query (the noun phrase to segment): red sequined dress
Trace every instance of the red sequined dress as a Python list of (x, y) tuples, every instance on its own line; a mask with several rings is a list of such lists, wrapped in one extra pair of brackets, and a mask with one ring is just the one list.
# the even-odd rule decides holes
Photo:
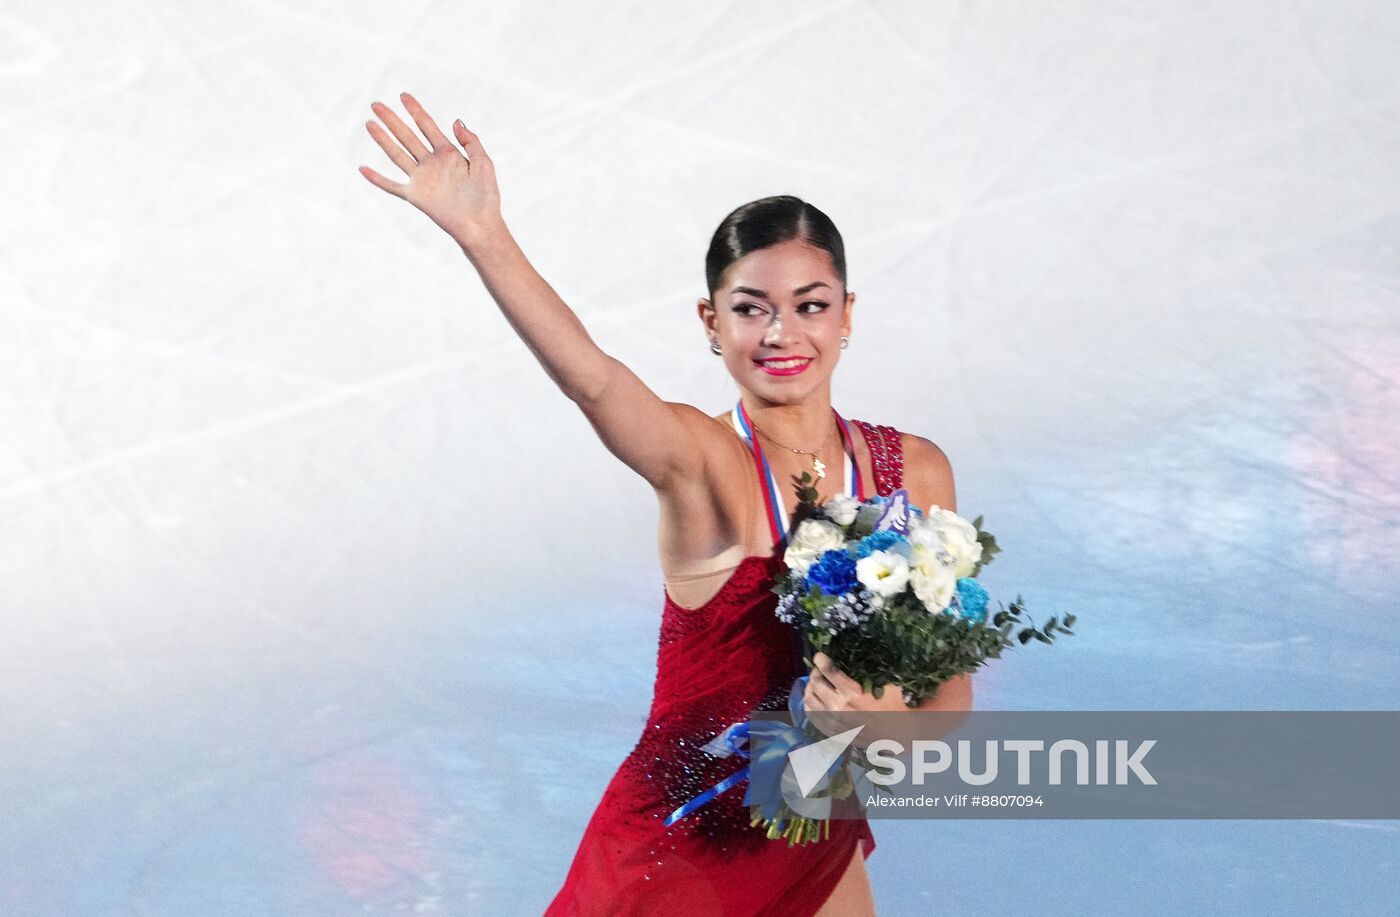
[[(666, 828), (664, 819), (679, 806), (745, 766), (742, 756), (716, 757), (701, 749), (711, 738), (756, 710), (784, 710), (793, 679), (806, 674), (792, 629), (774, 616), (777, 596), (769, 590), (784, 564), (776, 553), (746, 557), (711, 599), (696, 609), (681, 608), (665, 593), (652, 706), (641, 738), (610, 781), (586, 829), (561, 889), (545, 912), (545, 917), (749, 917), (809, 917), (820, 909), (844, 873), (858, 844), (867, 859), (876, 843), (866, 819), (832, 819), (828, 840), (789, 847), (785, 840), (769, 840), (761, 829), (751, 826), (743, 782)], [(871, 453), (873, 477), (878, 493), (887, 495), (902, 485), (902, 453), (897, 430), (856, 420)]]

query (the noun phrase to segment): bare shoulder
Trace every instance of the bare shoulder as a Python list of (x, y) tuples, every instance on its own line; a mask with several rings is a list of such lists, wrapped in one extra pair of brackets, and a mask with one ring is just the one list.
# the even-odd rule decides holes
[(687, 436), (703, 462), (696, 462), (693, 467), (721, 473), (730, 467), (735, 459), (742, 459), (745, 452), (742, 442), (730, 427), (723, 414), (717, 417), (709, 415), (691, 404), (667, 401), (666, 405), (681, 424)]
[(744, 527), (751, 518), (751, 477), (744, 474), (743, 454), (747, 449), (723, 416), (713, 417), (687, 403), (665, 402), (678, 422), (679, 434), (687, 439), (681, 470), (654, 488), (660, 503), (660, 546), (663, 570), (668, 574), (694, 571), (698, 563), (712, 570), (721, 555), (732, 556), (733, 550), (744, 550), (745, 554), (758, 553), (735, 546), (746, 546), (753, 536)]
[(707, 414), (690, 403), (666, 401), (667, 407), (678, 417), (690, 423), (715, 425), (720, 422), (717, 418)]
[(737, 439), (721, 415), (717, 417), (709, 415), (693, 405), (681, 402), (664, 402), (672, 413), (685, 427), (688, 433), (696, 439), (697, 443), (707, 448), (732, 445)]
[(904, 454), (904, 473), (905, 485), (915, 505), (926, 508), (933, 505), (956, 512), (956, 494), (954, 476), (951, 463), (944, 450), (932, 441), (919, 435), (901, 431), (901, 442)]

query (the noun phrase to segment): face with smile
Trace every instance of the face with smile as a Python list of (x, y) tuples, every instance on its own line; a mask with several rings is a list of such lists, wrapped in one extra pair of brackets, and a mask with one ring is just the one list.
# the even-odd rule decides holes
[(846, 291), (826, 252), (794, 238), (750, 253), (727, 267), (712, 303), (702, 298), (697, 307), (708, 337), (720, 344), (726, 366), (741, 388), (770, 403), (794, 404), (816, 394), (829, 397), (829, 380), (841, 353), (841, 337), (849, 335), (855, 294)]

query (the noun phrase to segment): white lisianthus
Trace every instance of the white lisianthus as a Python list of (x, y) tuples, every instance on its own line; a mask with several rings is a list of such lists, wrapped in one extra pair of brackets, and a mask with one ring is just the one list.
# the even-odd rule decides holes
[(921, 519), (911, 519), (906, 537), (911, 545), (920, 545), (935, 551), (942, 550), (942, 540), (938, 533), (937, 529)]
[(848, 494), (837, 494), (825, 503), (822, 510), (837, 524), (843, 526), (849, 526), (855, 519), (858, 510), (862, 502)]
[(908, 560), (900, 554), (890, 551), (875, 551), (866, 557), (859, 559), (856, 563), (856, 575), (861, 584), (877, 596), (890, 597), (897, 595), (905, 589), (910, 580), (910, 568)]
[(806, 519), (801, 522), (792, 534), (784, 554), (784, 562), (795, 575), (804, 576), (813, 563), (827, 550), (839, 550), (845, 547), (846, 539), (841, 528), (829, 521), (816, 519)]
[[(922, 530), (936, 532), (941, 547), (952, 556), (955, 578), (970, 577), (982, 555), (982, 546), (977, 539), (977, 530), (969, 521), (951, 511), (942, 509), (935, 505), (931, 507), (919, 526)], [(911, 536), (911, 542), (916, 540)]]
[(940, 547), (932, 547), (923, 543), (916, 543), (912, 549), (910, 561), (910, 580), (916, 596), (932, 612), (940, 612), (949, 606), (956, 587), (957, 575), (949, 554)]

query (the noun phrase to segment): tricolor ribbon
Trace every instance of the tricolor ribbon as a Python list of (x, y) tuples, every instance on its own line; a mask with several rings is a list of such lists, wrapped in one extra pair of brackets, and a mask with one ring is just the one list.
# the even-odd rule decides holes
[[(787, 519), (776, 478), (764, 453), (741, 398), (731, 412), (731, 423), (736, 431), (750, 447), (760, 479), (765, 489), (766, 505), (771, 534), (775, 545), (783, 542), (787, 535)], [(833, 407), (832, 411), (838, 423), (844, 442), (844, 469), (845, 479), (843, 491), (863, 502), (865, 498), (863, 486), (854, 463), (855, 450), (847, 422)]]

